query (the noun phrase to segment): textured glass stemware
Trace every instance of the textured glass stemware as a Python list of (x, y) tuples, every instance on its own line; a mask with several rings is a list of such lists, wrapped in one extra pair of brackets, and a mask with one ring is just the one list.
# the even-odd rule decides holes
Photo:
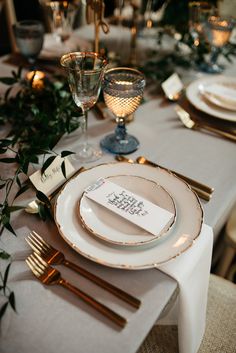
[(23, 20), (25, 21), (20, 21), (13, 25), (13, 29), (16, 40), (17, 45), (20, 52), (27, 59), (30, 64), (34, 64), (42, 48), (44, 39), (44, 28), (43, 24), (39, 21), (33, 20)]
[(123, 68), (121, 67), (108, 70), (105, 75), (103, 82), (103, 89), (104, 99), (106, 104), (116, 117), (117, 126), (114, 133), (107, 136), (101, 141), (101, 147), (111, 152), (117, 154), (127, 154), (136, 150), (139, 146), (139, 142), (135, 136), (127, 134), (125, 123), (126, 124), (126, 117), (135, 112), (139, 105), (142, 99), (145, 82), (143, 74), (136, 69), (128, 68)]
[(228, 42), (233, 28), (235, 24), (235, 20), (231, 18), (227, 18), (218, 16), (210, 16), (205, 24), (204, 30), (207, 38), (211, 46), (210, 59), (208, 63), (203, 67), (203, 71), (210, 73), (220, 73), (223, 71), (223, 67), (217, 64), (217, 60), (222, 47), (224, 47)]
[(74, 52), (63, 55), (61, 59), (61, 65), (67, 70), (68, 80), (73, 99), (76, 105), (82, 109), (84, 119), (81, 121), (82, 135), (82, 141), (79, 145), (79, 149), (76, 155), (78, 160), (82, 162), (91, 162), (101, 157), (101, 150), (88, 143), (87, 132), (87, 114), (89, 109), (95, 105), (99, 95), (101, 87), (101, 82), (107, 62), (105, 58), (94, 52)]

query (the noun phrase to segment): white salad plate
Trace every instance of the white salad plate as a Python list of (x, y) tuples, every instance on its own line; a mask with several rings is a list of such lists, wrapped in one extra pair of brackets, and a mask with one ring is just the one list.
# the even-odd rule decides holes
[[(86, 170), (68, 182), (60, 192), (55, 203), (55, 221), (61, 235), (68, 244), (76, 251), (83, 256), (97, 263), (110, 267), (134, 270), (152, 268), (175, 258), (183, 253), (192, 245), (199, 235), (203, 224), (203, 211), (201, 205), (197, 196), (185, 182), (166, 170), (145, 165), (132, 164), (120, 162), (100, 165)], [(144, 246), (131, 247), (117, 246), (99, 240), (86, 231), (79, 219), (78, 214), (78, 203), (85, 189), (96, 181), (99, 177), (106, 178), (118, 175), (138, 176), (152, 181), (159, 184), (166, 189), (173, 199), (176, 207), (176, 219), (174, 224), (168, 232), (168, 235), (161, 238), (155, 243), (148, 244)]]
[(78, 204), (78, 214), (83, 226), (92, 235), (112, 244), (123, 246), (138, 246), (150, 243), (168, 234), (168, 232), (174, 223), (175, 222), (176, 212), (174, 201), (168, 192), (160, 185), (155, 182), (149, 180), (142, 177), (136, 176), (118, 175), (120, 176), (112, 176), (106, 179), (130, 191), (135, 194), (140, 196), (158, 206), (168, 211), (174, 215), (159, 234), (154, 235), (122, 217), (116, 214), (107, 208), (88, 198), (84, 192)]
[(219, 97), (212, 95), (206, 93), (209, 86), (213, 84), (221, 85), (235, 90), (236, 93), (236, 79), (234, 78), (223, 76), (217, 76), (211, 77), (205, 77), (192, 82), (186, 89), (186, 94), (187, 98), (192, 105), (197, 109), (217, 118), (226, 120), (236, 122), (236, 116), (235, 111), (229, 109), (229, 103)]

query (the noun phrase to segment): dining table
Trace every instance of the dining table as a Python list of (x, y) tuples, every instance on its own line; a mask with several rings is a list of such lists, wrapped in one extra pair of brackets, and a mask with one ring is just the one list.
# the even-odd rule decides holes
[[(8, 308), (1, 321), (0, 342), (0, 353), (18, 352), (23, 353), (61, 353), (67, 351), (71, 353), (111, 353), (136, 353), (154, 324), (165, 317), (179, 300), (181, 307), (176, 315), (181, 317), (183, 327), (179, 326), (180, 334), (180, 352), (196, 353), (204, 333), (208, 283), (213, 249), (236, 201), (236, 188), (235, 177), (236, 171), (235, 142), (212, 133), (185, 128), (176, 113), (175, 108), (180, 102), (172, 102), (157, 90), (146, 98), (135, 113), (134, 118), (127, 126), (128, 132), (139, 140), (140, 146), (136, 151), (126, 156), (135, 162), (138, 156), (142, 156), (159, 165), (210, 186), (214, 191), (209, 201), (195, 197), (203, 214), (199, 239), (193, 239), (190, 248), (163, 264), (131, 269), (102, 263), (92, 257), (86, 256), (64, 238), (57, 222), (49, 221), (44, 222), (36, 215), (21, 211), (15, 213), (12, 222), (17, 235), (16, 237), (5, 228), (0, 239), (0, 247), (11, 254), (12, 263), (9, 275), (9, 287), (14, 291), (16, 299), (16, 312)], [(138, 298), (142, 302), (138, 309), (130, 306), (82, 276), (61, 265), (57, 266), (65, 278), (127, 319), (127, 325), (123, 328), (119, 327), (72, 294), (67, 292), (59, 286), (43, 286), (33, 275), (25, 263), (25, 259), (31, 252), (25, 239), (33, 229), (51, 244), (64, 253), (67, 259)], [(92, 108), (88, 115), (88, 141), (99, 144), (102, 138), (115, 129), (114, 119), (109, 113), (103, 118)], [(116, 161), (113, 154), (104, 151), (99, 161), (83, 164), (71, 158), (71, 162), (76, 171), (82, 166), (91, 173), (97, 168), (99, 178), (106, 166), (122, 173), (128, 163)], [(56, 146), (56, 151), (69, 150), (76, 152), (81, 131), (77, 130), (68, 135), (63, 136)], [(191, 329), (196, 326), (196, 334), (187, 332), (184, 314), (190, 310), (190, 315), (197, 315), (194, 308), (198, 306), (198, 299), (202, 297), (203, 309), (199, 323), (194, 317), (190, 317)], [(212, 76), (193, 69), (185, 72), (182, 78), (185, 86), (198, 79)], [(14, 67), (5, 56), (0, 59), (0, 76), (8, 76)], [(232, 59), (231, 63), (226, 62), (223, 76), (236, 78), (236, 60)], [(31, 194), (21, 195), (18, 202), (27, 205), (34, 197), (33, 189)], [(1, 163), (1, 175), (10, 175), (11, 171), (8, 165)], [(6, 135), (7, 127), (0, 125), (0, 138)], [(147, 167), (150, 175), (156, 172), (154, 167)], [(1, 95), (5, 92), (6, 86), (1, 84), (0, 89)], [(6, 261), (1, 260), (1, 270), (6, 266)], [(194, 294), (194, 290), (198, 291), (199, 282), (202, 293)], [(142, 168), (135, 163), (134, 168)], [(188, 297), (181, 296), (181, 291)], [(65, 214), (70, 212), (65, 208)]]

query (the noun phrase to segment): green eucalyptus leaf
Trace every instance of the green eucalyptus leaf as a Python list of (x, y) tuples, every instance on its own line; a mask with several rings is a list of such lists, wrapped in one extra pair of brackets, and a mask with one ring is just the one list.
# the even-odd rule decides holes
[(13, 87), (9, 87), (6, 91), (4, 95), (4, 100), (6, 101), (7, 100), (10, 93)]
[(61, 167), (62, 173), (64, 177), (65, 178), (66, 178), (66, 174), (65, 161), (64, 160), (61, 164)]
[(14, 230), (9, 222), (5, 222), (7, 223), (3, 223), (5, 228), (9, 231), (16, 236), (16, 234)]
[(8, 305), (8, 301), (2, 305), (0, 309), (0, 320), (2, 318), (6, 310)]
[[(0, 213), (0, 222), (2, 227), (8, 229), (12, 234), (17, 235), (11, 225), (11, 216), (12, 212), (22, 209), (22, 206), (15, 206), (12, 200), (14, 193), (14, 188), (16, 184), (20, 188), (15, 195), (13, 201), (24, 192), (28, 189), (28, 185), (23, 185), (19, 174), (23, 173), (27, 175), (30, 164), (39, 164), (39, 155), (47, 155), (54, 152), (52, 150), (62, 136), (75, 130), (79, 125), (79, 119), (75, 117), (77, 109), (71, 97), (70, 89), (65, 76), (59, 75), (45, 80), (45, 85), (43, 91), (35, 90), (31, 87), (30, 82), (21, 77), (22, 68), (20, 67), (16, 72), (12, 72), (12, 77), (8, 77), (0, 78), (0, 82), (4, 83), (10, 87), (6, 87), (5, 95), (0, 101), (0, 124), (6, 123), (11, 127), (7, 138), (0, 139), (0, 153), (2, 156), (0, 162), (5, 163), (15, 163), (17, 172), (5, 180), (0, 180), (0, 186), (1, 192), (5, 197), (1, 198)], [(37, 196), (39, 200), (39, 209), (40, 217), (45, 220), (52, 219), (50, 202), (46, 195), (37, 191)], [(2, 290), (10, 292), (9, 298), (5, 292), (7, 302), (0, 308), (2, 317), (8, 304), (15, 310), (15, 297), (13, 292), (6, 286), (8, 274), (6, 272), (4, 276), (0, 273), (0, 277), (5, 280)], [(57, 156), (51, 155), (44, 163), (41, 170), (42, 175)], [(19, 88), (15, 94), (10, 94), (16, 82)], [(9, 256), (0, 250), (0, 259)], [(73, 152), (63, 151), (62, 158), (67, 156)], [(60, 165), (65, 176), (65, 162)], [(11, 154), (8, 158), (8, 150)]]
[(3, 282), (3, 286), (5, 289), (6, 286), (8, 277), (11, 264), (8, 264), (4, 273)]
[(21, 76), (23, 68), (21, 65), (18, 69), (17, 74), (17, 78), (21, 78)]
[(0, 154), (5, 154), (7, 150), (6, 148), (0, 148)]
[(9, 302), (13, 310), (16, 311), (15, 300), (15, 296), (13, 291), (11, 291), (9, 297)]
[(29, 159), (31, 163), (33, 163), (37, 164), (38, 162), (38, 157), (37, 156), (32, 154)]
[(1, 157), (0, 162), (5, 163), (12, 163), (16, 162), (16, 158), (2, 158)]
[(20, 182), (19, 173), (16, 177), (16, 182), (19, 188), (21, 188), (21, 180)]
[(67, 151), (62, 151), (61, 154), (62, 159), (63, 158), (69, 155), (75, 154), (75, 152)]
[(1, 222), (4, 226), (9, 223), (10, 219), (10, 214), (8, 208), (9, 207), (4, 205), (2, 208), (2, 211)]
[(47, 209), (48, 209), (46, 205), (44, 204), (39, 204), (38, 206), (39, 214), (40, 218), (45, 221), (48, 217), (48, 214)]
[(15, 78), (11, 77), (0, 77), (0, 82), (7, 85), (12, 85), (16, 83), (17, 81)]
[(29, 185), (27, 184), (23, 186), (22, 186), (18, 192), (16, 194), (14, 198), (14, 200), (19, 196), (25, 192), (29, 189)]
[(41, 170), (41, 174), (43, 174), (48, 167), (52, 164), (56, 157), (57, 156), (50, 156), (44, 163)]
[(45, 204), (50, 207), (51, 205), (50, 201), (46, 195), (42, 192), (41, 191), (37, 191), (36, 196), (39, 200)]
[(9, 206), (8, 209), (10, 213), (15, 212), (21, 210), (25, 208), (25, 206)]
[(10, 258), (10, 254), (9, 254), (5, 251), (4, 250), (0, 250), (0, 258), (4, 260), (9, 259)]

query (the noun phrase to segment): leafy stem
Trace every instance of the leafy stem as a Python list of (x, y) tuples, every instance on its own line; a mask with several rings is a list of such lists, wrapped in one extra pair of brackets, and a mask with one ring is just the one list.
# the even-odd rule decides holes
[[(39, 163), (40, 159), (44, 160), (41, 171), (43, 174), (58, 155), (62, 156), (61, 170), (66, 179), (65, 161), (63, 159), (74, 152), (68, 151), (63, 151), (59, 154), (52, 150), (63, 134), (68, 134), (75, 130), (79, 125), (79, 121), (78, 116), (82, 114), (78, 111), (74, 103), (65, 77), (61, 76), (53, 76), (44, 80), (43, 85), (40, 90), (33, 85), (34, 75), (30, 81), (23, 77), (21, 67), (16, 72), (12, 71), (12, 77), (0, 77), (0, 82), (8, 86), (4, 95), (0, 99), (0, 124), (5, 125), (11, 128), (6, 137), (0, 139), (0, 165), (9, 165), (12, 172), (11, 177), (5, 177), (0, 174), (0, 188), (1, 192), (0, 207), (0, 236), (5, 228), (16, 236), (16, 234), (11, 224), (11, 217), (14, 212), (21, 210), (24, 206), (15, 205), (15, 200), (30, 187), (28, 180), (29, 167)], [(3, 316), (9, 304), (15, 311), (15, 299), (14, 292), (6, 285), (11, 264), (9, 263), (3, 275), (0, 271), (0, 290), (7, 299), (0, 309), (0, 318)], [(40, 200), (39, 215), (44, 221), (50, 217), (50, 203), (46, 195), (40, 192), (36, 192), (36, 197)], [(0, 260), (9, 259), (10, 255), (2, 249), (0, 249)], [(0, 168), (2, 174), (3, 168)]]

